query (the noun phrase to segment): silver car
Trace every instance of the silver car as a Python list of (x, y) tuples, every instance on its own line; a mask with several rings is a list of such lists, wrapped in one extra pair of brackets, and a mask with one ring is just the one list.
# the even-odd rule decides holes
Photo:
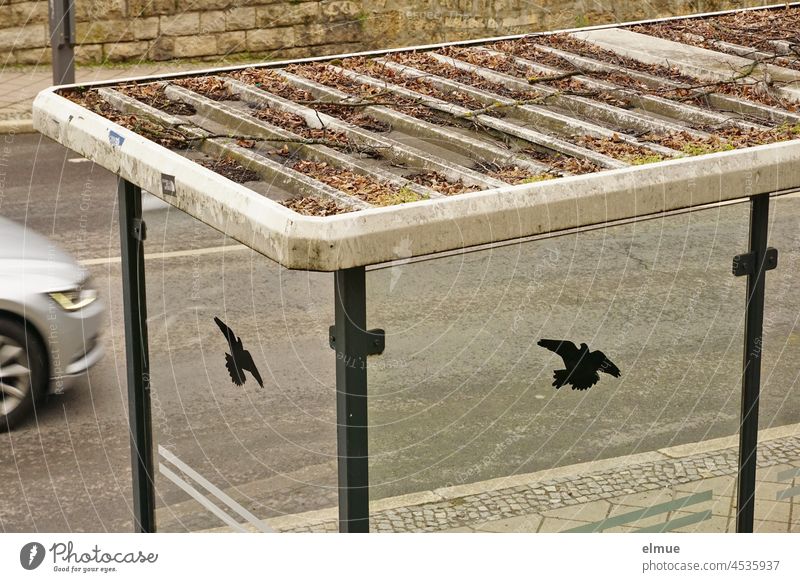
[(106, 307), (92, 286), (86, 270), (53, 242), (10, 220), (0, 217), (0, 431), (10, 429), (31, 413), (48, 393), (60, 393), (99, 360), (104, 352), (98, 337)]

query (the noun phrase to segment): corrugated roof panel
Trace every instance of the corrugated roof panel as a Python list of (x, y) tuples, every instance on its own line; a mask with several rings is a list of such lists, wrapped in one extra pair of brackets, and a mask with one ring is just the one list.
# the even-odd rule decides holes
[[(792, 48), (799, 32), (800, 8), (792, 6), (544, 34), (364, 55), (353, 55), (52, 90), (41, 93), (34, 106), (35, 125), (40, 131), (287, 266), (325, 270), (392, 260), (390, 248), (397, 237), (412, 235), (417, 255), (711, 202), (800, 187), (800, 176), (787, 167), (797, 156), (800, 131), (800, 62)], [(176, 192), (161, 192), (159, 175), (175, 176)], [(706, 192), (696, 190), (707, 179)]]

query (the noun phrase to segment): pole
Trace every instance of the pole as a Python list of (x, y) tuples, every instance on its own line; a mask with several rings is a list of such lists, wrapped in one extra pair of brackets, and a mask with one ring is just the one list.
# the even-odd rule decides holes
[(74, 0), (49, 0), (50, 25), (52, 56), (53, 84), (58, 85), (75, 83), (74, 56), (74, 47), (76, 43)]
[(369, 333), (366, 329), (366, 291), (364, 266), (336, 271), (334, 276), (335, 298), (335, 325), (331, 328), (330, 339), (336, 354), (337, 424), (339, 507), (339, 531), (348, 533), (369, 532), (368, 424), (367, 419), (367, 356), (370, 351), (364, 340)]
[(156, 528), (155, 519), (155, 498), (153, 474), (153, 456), (147, 326), (144, 252), (145, 226), (142, 220), (141, 189), (124, 179), (118, 178), (123, 295), (130, 434), (135, 531), (142, 533), (154, 532)]
[[(777, 265), (777, 251), (767, 248), (769, 209), (769, 193), (751, 197), (749, 252), (744, 256), (749, 264), (740, 274), (747, 274), (747, 302), (743, 364), (743, 385), (742, 394), (739, 457), (737, 520), (737, 533), (753, 533), (754, 520), (758, 429), (763, 319), (765, 296), (765, 272)], [(733, 260), (735, 273), (737, 261)]]

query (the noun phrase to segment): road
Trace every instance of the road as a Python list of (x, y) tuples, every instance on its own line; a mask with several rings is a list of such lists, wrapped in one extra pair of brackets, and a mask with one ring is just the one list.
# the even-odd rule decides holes
[[(369, 324), (387, 330), (387, 350), (370, 361), (370, 438), (372, 498), (377, 498), (644, 451), (736, 433), (738, 426), (745, 280), (730, 275), (731, 256), (747, 250), (747, 205), (741, 204), (371, 271), (368, 275)], [(148, 310), (155, 440), (261, 518), (327, 507), (336, 503), (334, 358), (326, 337), (333, 318), (331, 275), (287, 271), (185, 215), (149, 199), (145, 202)], [(109, 307), (105, 359), (69, 392), (49, 399), (36, 418), (12, 433), (0, 435), (0, 527), (4, 531), (131, 531), (131, 499), (115, 178), (42, 137), (0, 136), (9, 152), (0, 187), (0, 213), (52, 238), (86, 264)], [(770, 244), (780, 250), (779, 268), (768, 275), (761, 428), (800, 422), (798, 381), (800, 296), (796, 293), (800, 259), (800, 198), (786, 196), (773, 204)], [(606, 376), (590, 391), (555, 390), (550, 384), (559, 359), (535, 343), (542, 337), (585, 342), (608, 355), (623, 370), (621, 379)], [(182, 531), (221, 525), (161, 474), (157, 481), (159, 530)], [(262, 390), (250, 378), (242, 388), (232, 385), (224, 365), (225, 339), (212, 321), (216, 315), (230, 325), (253, 355), (266, 384)]]

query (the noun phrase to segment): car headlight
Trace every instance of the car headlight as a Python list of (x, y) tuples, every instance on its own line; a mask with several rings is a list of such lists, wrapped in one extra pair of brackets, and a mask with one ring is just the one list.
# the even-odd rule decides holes
[(48, 294), (60, 307), (67, 311), (75, 311), (83, 308), (94, 302), (98, 296), (97, 291), (93, 289), (83, 286), (74, 289), (56, 292), (52, 292)]

